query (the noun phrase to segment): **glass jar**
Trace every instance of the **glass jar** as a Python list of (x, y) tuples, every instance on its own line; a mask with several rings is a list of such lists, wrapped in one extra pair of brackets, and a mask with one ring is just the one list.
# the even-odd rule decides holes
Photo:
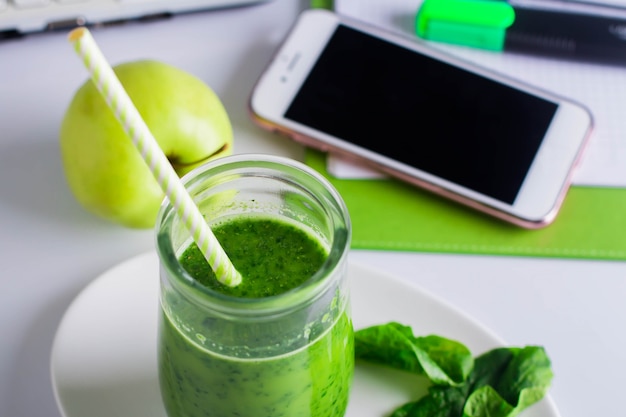
[[(181, 264), (181, 256), (192, 243), (191, 236), (166, 199), (157, 219), (157, 249), (160, 261), (160, 310), (158, 345), (159, 379), (164, 404), (169, 417), (231, 416), (280, 417), (339, 417), (345, 414), (354, 368), (354, 346), (347, 277), (347, 257), (351, 236), (351, 227), (347, 210), (339, 194), (321, 175), (303, 164), (286, 158), (264, 155), (237, 155), (218, 159), (196, 169), (183, 177), (184, 183), (211, 227), (221, 224), (261, 218), (295, 226), (325, 249), (323, 263), (304, 282), (283, 293), (260, 297), (241, 297), (230, 295), (200, 283)], [(286, 265), (300, 267), (297, 257), (286, 258), (279, 256), (281, 252), (264, 249), (262, 253), (253, 253), (273, 268), (281, 268)], [(272, 229), (267, 229), (267, 240), (272, 240)]]

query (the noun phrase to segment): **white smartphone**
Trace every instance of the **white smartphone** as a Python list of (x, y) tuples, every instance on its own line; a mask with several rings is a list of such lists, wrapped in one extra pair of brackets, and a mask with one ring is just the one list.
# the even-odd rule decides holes
[(420, 40), (388, 33), (324, 10), (311, 9), (302, 13), (253, 89), (249, 104), (252, 117), (261, 126), (287, 136), (308, 146), (365, 162), (376, 169), (522, 227), (535, 228), (546, 226), (553, 220), (570, 185), (572, 173), (592, 129), (592, 115), (582, 105), (443, 53)]

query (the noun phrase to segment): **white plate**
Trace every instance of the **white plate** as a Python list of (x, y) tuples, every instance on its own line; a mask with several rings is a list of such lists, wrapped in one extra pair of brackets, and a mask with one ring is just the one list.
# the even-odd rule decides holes
[[(67, 310), (56, 334), (51, 357), (51, 370), (53, 387), (59, 408), (64, 417), (167, 417), (160, 399), (157, 376), (156, 339), (158, 304), (158, 258), (152, 251), (131, 259), (111, 269), (99, 277), (83, 290)], [(412, 326), (416, 335), (436, 334), (455, 339), (465, 344), (475, 355), (504, 344), (499, 338), (461, 312), (417, 288), (377, 271), (353, 263), (349, 265), (351, 285), (353, 317), (355, 328), (395, 321)], [(376, 366), (358, 364), (346, 417), (386, 417), (391, 410), (425, 391), (418, 377)], [(523, 413), (523, 417), (560, 417), (552, 399), (547, 397)]]

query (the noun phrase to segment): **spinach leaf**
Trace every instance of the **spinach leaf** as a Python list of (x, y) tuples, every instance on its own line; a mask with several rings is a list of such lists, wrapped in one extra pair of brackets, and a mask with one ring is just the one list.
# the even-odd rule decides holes
[(393, 412), (390, 417), (457, 417), (462, 416), (464, 404), (467, 397), (467, 392), (468, 384), (458, 387), (431, 386), (429, 390), (429, 394), (414, 402), (408, 403), (400, 407)]
[(549, 389), (553, 376), (550, 361), (543, 347), (535, 346), (529, 346), (521, 348), (497, 348), (478, 357), (475, 362), (475, 368), (470, 377), (470, 393), (464, 408), (464, 416), (475, 417), (483, 416), (506, 417), (512, 417), (543, 398)]
[(464, 383), (475, 364), (471, 352), (461, 343), (438, 336), (433, 335), (422, 337), (415, 337), (410, 327), (394, 322), (370, 327), (355, 332), (355, 350), (357, 358), (386, 365), (398, 369), (420, 374), (425, 374), (434, 385), (456, 386)]
[(416, 401), (405, 404), (395, 410), (390, 417), (513, 417), (545, 396), (553, 378), (550, 361), (543, 347), (538, 346), (514, 347), (505, 347), (493, 349), (473, 359), (468, 349), (460, 343), (438, 336), (415, 337), (410, 327), (393, 322), (383, 325), (371, 327), (355, 332), (357, 358), (416, 373), (423, 373), (428, 376), (433, 384), (426, 395)]

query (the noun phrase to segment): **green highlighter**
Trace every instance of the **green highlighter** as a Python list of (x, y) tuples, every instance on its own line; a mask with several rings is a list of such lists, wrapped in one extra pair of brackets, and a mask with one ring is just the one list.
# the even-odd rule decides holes
[(503, 0), (424, 0), (418, 12), (416, 20), (416, 32), (419, 37), (429, 40), (450, 43), (496, 51), (506, 50), (554, 56), (564, 58), (579, 59), (626, 64), (626, 37), (620, 28), (626, 28), (626, 19), (595, 13), (564, 9), (512, 4)]
[(419, 10), (416, 21), (416, 33), (422, 38), (435, 41), (451, 43), (491, 50), (504, 50), (506, 31), (515, 21), (515, 11), (508, 3), (498, 0), (425, 0)]

